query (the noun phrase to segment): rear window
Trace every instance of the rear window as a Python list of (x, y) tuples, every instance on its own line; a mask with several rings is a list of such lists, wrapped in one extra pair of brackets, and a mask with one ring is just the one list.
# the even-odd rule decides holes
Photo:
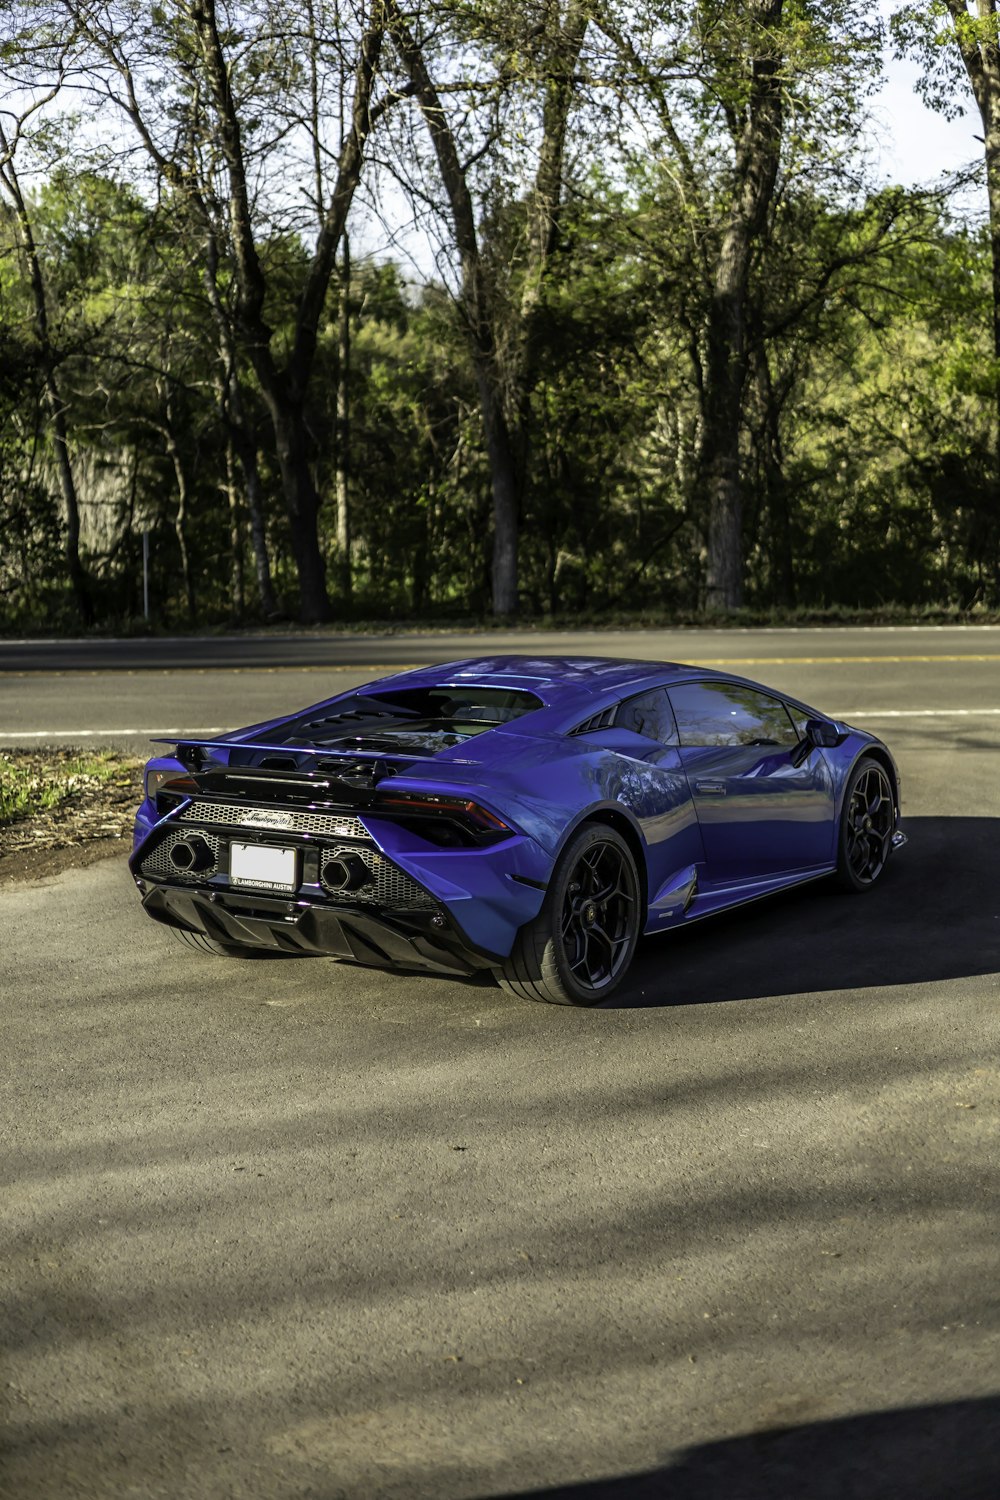
[(281, 726), (274, 736), (276, 743), (307, 743), (328, 748), (348, 744), (356, 748), (404, 748), (408, 745), (423, 751), (447, 748), (501, 724), (506, 724), (544, 705), (536, 695), (525, 690), (447, 684), (437, 687), (405, 690), (378, 694), (355, 694), (337, 701), (321, 712), (304, 715)]

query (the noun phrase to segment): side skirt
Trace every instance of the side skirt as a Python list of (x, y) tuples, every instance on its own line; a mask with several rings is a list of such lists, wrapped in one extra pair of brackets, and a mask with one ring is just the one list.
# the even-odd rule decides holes
[(658, 920), (648, 923), (645, 932), (649, 934), (671, 930), (734, 908), (752, 903), (800, 886), (825, 879), (836, 872), (836, 864), (831, 864), (798, 875), (777, 877), (714, 888), (702, 884), (687, 910), (668, 923)]

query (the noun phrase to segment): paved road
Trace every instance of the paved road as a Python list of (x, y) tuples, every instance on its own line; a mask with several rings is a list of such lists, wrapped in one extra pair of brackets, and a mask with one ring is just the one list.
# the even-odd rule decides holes
[[(998, 673), (983, 633), (908, 637), (906, 663), (831, 662), (861, 653), (856, 636), (806, 662), (746, 669), (775, 682), (786, 668), (807, 699), (882, 713), (903, 766), (910, 845), (867, 899), (807, 890), (643, 947), (628, 991), (613, 1009), (579, 1012), (511, 1002), (492, 986), (379, 974), (327, 961), (200, 959), (141, 917), (125, 870), (117, 861), (0, 895), (0, 1095), (4, 1108), (2, 1380), (10, 1451), (0, 1462), (0, 1494), (23, 1500), (249, 1499), (468, 1500), (563, 1486), (586, 1498), (994, 1500), (1000, 1468), (1000, 1304), (996, 1295), (1000, 1178), (1000, 738)], [(873, 655), (902, 655), (897, 634), (869, 639)], [(246, 672), (214, 685), (245, 705)], [(47, 677), (17, 679), (35, 712)], [(272, 693), (298, 692), (304, 679), (271, 676)], [(156, 706), (163, 678), (133, 680)], [(756, 635), (740, 655), (767, 655)]]
[(300, 635), (167, 641), (0, 642), (0, 746), (40, 743), (108, 743), (139, 750), (158, 732), (214, 732), (276, 716), (401, 667), (494, 652), (599, 654), (702, 662), (761, 679), (832, 712), (862, 718), (886, 713), (937, 717), (944, 708), (984, 722), (1000, 715), (1000, 627), (743, 631), (525, 632), (348, 637)]

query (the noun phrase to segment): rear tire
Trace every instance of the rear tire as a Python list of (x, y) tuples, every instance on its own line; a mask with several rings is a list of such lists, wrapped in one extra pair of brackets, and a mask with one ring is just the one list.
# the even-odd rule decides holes
[(501, 989), (519, 998), (562, 1005), (591, 1006), (603, 1002), (618, 990), (630, 966), (644, 920), (640, 884), (631, 850), (622, 835), (607, 825), (592, 823), (584, 825), (570, 840), (557, 861), (539, 915), (519, 930), (511, 953), (497, 975)]
[(177, 927), (169, 927), (175, 938), (185, 946), (200, 952), (214, 956), (234, 958), (246, 957), (258, 950), (251, 948), (225, 944), (205, 934)]

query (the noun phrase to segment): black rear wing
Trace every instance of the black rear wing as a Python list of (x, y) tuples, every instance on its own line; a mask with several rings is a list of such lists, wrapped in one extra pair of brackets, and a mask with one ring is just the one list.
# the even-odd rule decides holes
[[(177, 739), (157, 738), (150, 742), (175, 747), (177, 758), (202, 791), (237, 798), (253, 795), (276, 800), (299, 800), (305, 793), (311, 800), (326, 795), (356, 806), (370, 799), (377, 784), (410, 768), (415, 762), (434, 758), (412, 754), (388, 758), (384, 752), (336, 749), (311, 746), (285, 746), (235, 739)], [(285, 764), (257, 765), (236, 765), (215, 758), (212, 752), (233, 750), (266, 755), (271, 761)], [(308, 756), (311, 762), (305, 766), (297, 763), (301, 756)]]

